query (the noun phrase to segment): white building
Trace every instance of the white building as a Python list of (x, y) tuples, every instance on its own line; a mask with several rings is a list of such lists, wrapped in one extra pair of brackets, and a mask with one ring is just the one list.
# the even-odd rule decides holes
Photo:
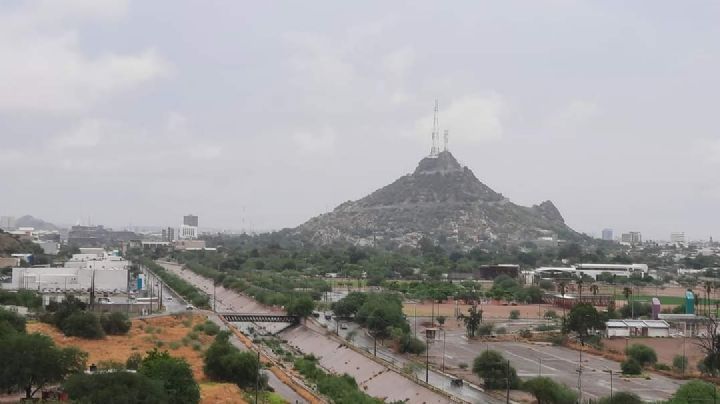
[(671, 243), (678, 244), (685, 244), (686, 242), (685, 237), (685, 233), (683, 232), (672, 232), (670, 236), (670, 239)]
[(37, 290), (42, 292), (87, 291), (92, 287), (94, 277), (95, 291), (123, 291), (127, 289), (128, 275), (128, 269), (112, 269), (98, 270), (86, 268), (12, 268), (12, 282), (2, 284), (3, 289), (17, 290), (24, 289)]
[(632, 336), (655, 337), (670, 337), (670, 326), (665, 320), (627, 320), (611, 320), (606, 323), (606, 331), (607, 337), (628, 337)]
[(584, 275), (589, 276), (597, 280), (598, 275), (604, 273), (608, 273), (612, 275), (629, 277), (633, 274), (639, 274), (642, 278), (649, 273), (649, 267), (645, 264), (579, 264), (575, 266), (565, 267), (540, 267), (532, 271), (535, 276), (543, 277), (543, 275), (550, 277), (555, 274), (563, 274), (580, 278)]
[(623, 233), (621, 236), (621, 241), (624, 243), (633, 245), (642, 243), (642, 237), (640, 232), (630, 232), (628, 233)]
[(182, 224), (178, 230), (177, 238), (180, 240), (189, 240), (196, 239), (198, 234), (198, 226), (193, 226)]

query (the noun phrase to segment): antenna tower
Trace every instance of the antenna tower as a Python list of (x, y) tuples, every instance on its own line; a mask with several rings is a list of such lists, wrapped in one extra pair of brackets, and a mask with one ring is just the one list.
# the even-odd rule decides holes
[(443, 151), (447, 152), (448, 150), (448, 142), (449, 132), (446, 128), (446, 130), (444, 130), (444, 146)]
[(431, 156), (436, 156), (439, 152), (439, 132), (438, 109), (438, 101), (436, 98), (435, 102), (434, 113), (433, 123), (432, 138)]

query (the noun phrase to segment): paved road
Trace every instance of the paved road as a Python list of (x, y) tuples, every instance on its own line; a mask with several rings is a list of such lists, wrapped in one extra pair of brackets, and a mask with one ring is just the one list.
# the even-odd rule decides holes
[[(472, 363), (472, 359), (481, 353), (484, 348), (500, 351), (517, 370), (520, 377), (525, 378), (535, 377), (539, 375), (548, 376), (572, 388), (577, 389), (580, 352), (562, 347), (530, 344), (522, 342), (490, 342), (468, 341), (464, 336), (462, 331), (448, 331), (445, 352), (446, 364), (457, 367), (460, 362)], [(607, 370), (613, 370), (613, 391), (631, 391), (637, 393), (643, 400), (650, 401), (667, 400), (683, 382), (650, 372), (650, 381), (643, 378), (627, 378), (619, 377), (620, 371), (619, 363), (600, 357), (584, 353), (582, 357), (582, 387), (584, 399), (595, 399), (610, 395), (610, 374)], [(434, 344), (433, 353), (440, 349), (442, 344)]]
[[(388, 401), (405, 400), (410, 404), (438, 404), (451, 402), (448, 398), (416, 383), (367, 357), (348, 348), (343, 348), (333, 339), (325, 335), (323, 329), (309, 325), (295, 327), (281, 334), (292, 345), (306, 353), (311, 353), (318, 357), (322, 366), (336, 373), (347, 373), (354, 377), (364, 391), (372, 396), (384, 398)], [(263, 313), (282, 312), (260, 304), (248, 297), (218, 286), (215, 293), (218, 298), (217, 311), (228, 311), (254, 313)], [(212, 280), (200, 276), (188, 270), (184, 270), (177, 264), (159, 261), (165, 268), (212, 295)], [(285, 327), (280, 323), (277, 327)]]
[[(322, 316), (319, 320), (320, 324), (325, 324), (328, 329), (339, 332), (340, 336), (346, 339), (351, 332), (355, 333), (350, 343), (373, 354), (376, 348), (378, 356), (398, 367), (401, 368), (414, 363), (405, 356), (397, 354), (392, 350), (379, 344), (375, 346), (372, 338), (365, 333), (363, 329), (354, 323), (341, 321), (346, 324), (347, 329), (341, 329), (334, 320), (326, 321)], [(430, 368), (427, 373), (429, 383), (434, 386), (440, 388), (450, 394), (472, 403), (504, 403), (504, 401), (489, 395), (479, 388), (472, 386), (467, 383), (460, 387), (452, 386), (451, 383), (452, 378)], [(426, 368), (423, 366), (413, 366), (415, 377), (419, 380), (425, 380), (426, 374)], [(434, 356), (437, 354), (431, 349), (430, 354)]]

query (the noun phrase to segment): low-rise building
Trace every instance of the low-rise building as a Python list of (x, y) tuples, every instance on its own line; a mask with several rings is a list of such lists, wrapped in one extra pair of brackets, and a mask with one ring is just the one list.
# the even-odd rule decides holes
[(606, 334), (608, 338), (617, 337), (670, 337), (670, 326), (665, 320), (644, 320), (626, 319), (624, 320), (611, 320), (606, 323)]

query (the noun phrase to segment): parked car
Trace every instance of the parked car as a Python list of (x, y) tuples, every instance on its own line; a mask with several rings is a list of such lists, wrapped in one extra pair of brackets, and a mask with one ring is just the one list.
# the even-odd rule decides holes
[(195, 309), (196, 308), (192, 305), (187, 305), (186, 308), (187, 311), (190, 311)]

